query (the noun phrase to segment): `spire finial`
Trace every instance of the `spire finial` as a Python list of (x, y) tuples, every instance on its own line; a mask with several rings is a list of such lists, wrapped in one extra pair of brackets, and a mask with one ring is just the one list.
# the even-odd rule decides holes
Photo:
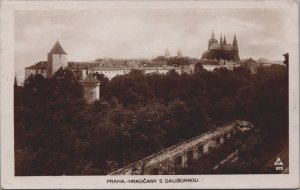
[(213, 31), (212, 29), (212, 35), (211, 39), (215, 39), (214, 29)]

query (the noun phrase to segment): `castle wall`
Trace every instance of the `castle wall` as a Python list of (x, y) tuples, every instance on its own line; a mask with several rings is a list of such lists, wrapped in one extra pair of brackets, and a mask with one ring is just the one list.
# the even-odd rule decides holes
[[(158, 172), (158, 174), (175, 174), (176, 169), (180, 167), (186, 167), (188, 159), (201, 159), (201, 156), (208, 153), (213, 148), (221, 146), (227, 138), (232, 138), (238, 129), (238, 126), (241, 125), (239, 121), (234, 121), (216, 129), (215, 131), (205, 133), (173, 146), (150, 156), (143, 159), (139, 161), (124, 167), (108, 175), (144, 175), (153, 174)], [(247, 126), (250, 125), (249, 122), (245, 122)]]

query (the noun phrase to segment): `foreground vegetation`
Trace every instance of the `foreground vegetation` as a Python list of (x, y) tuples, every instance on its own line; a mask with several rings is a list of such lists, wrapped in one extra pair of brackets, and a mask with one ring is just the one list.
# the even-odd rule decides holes
[(185, 74), (179, 75), (174, 71), (164, 75), (154, 74), (146, 75), (136, 70), (126, 75), (118, 76), (110, 80), (100, 74), (96, 73), (96, 77), (101, 81), (101, 100), (88, 105), (83, 101), (81, 85), (70, 70), (61, 70), (50, 79), (44, 79), (40, 74), (25, 81), (24, 86), (15, 86), (15, 167), (16, 175), (104, 175), (114, 170), (179, 142), (207, 131), (222, 123), (237, 119), (249, 120), (260, 130), (261, 141), (256, 147), (265, 147), (277, 141), (287, 140), (288, 128), (288, 76), (286, 67), (277, 65), (259, 68), (257, 75), (252, 75), (247, 68), (240, 67), (230, 71), (224, 68), (217, 69), (212, 72), (205, 71), (201, 65), (197, 65), (195, 74), (189, 75)]

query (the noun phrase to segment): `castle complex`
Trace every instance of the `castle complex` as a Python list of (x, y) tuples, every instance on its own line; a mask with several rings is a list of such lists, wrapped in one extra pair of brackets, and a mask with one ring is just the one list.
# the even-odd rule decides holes
[[(41, 61), (35, 64), (25, 68), (25, 79), (32, 75), (36, 75), (39, 74), (46, 78), (52, 77), (54, 73), (61, 69), (68, 69), (74, 72), (78, 77), (81, 81), (79, 82), (82, 84), (84, 93), (83, 94), (86, 102), (90, 103), (94, 101), (99, 99), (100, 89), (100, 82), (94, 76), (95, 73), (103, 74), (110, 79), (118, 75), (122, 75), (127, 74), (132, 70), (141, 70), (146, 74), (150, 73), (154, 73), (165, 74), (172, 70), (180, 74), (183, 72), (187, 72), (187, 68), (183, 66), (167, 66), (167, 57), (165, 61), (158, 60), (151, 62), (145, 59), (125, 60), (99, 60), (88, 62), (69, 62), (66, 53), (58, 41), (57, 41), (53, 47), (47, 55), (47, 61)], [(181, 51), (179, 55), (182, 55)]]
[(234, 39), (232, 45), (227, 43), (225, 35), (223, 36), (225, 37), (220, 36), (220, 42), (217, 41), (219, 40), (216, 40), (214, 32), (212, 32), (211, 38), (208, 42), (208, 51), (204, 52), (202, 55), (202, 59), (213, 60), (219, 61), (222, 60), (231, 61), (236, 62), (236, 63), (240, 61), (238, 47), (237, 38), (236, 40), (236, 35), (234, 35)]
[[(47, 62), (45, 61), (41, 61), (31, 66), (25, 68), (25, 78), (28, 78), (30, 75), (34, 75), (39, 74), (45, 77), (45, 78), (49, 78), (53, 76), (59, 69), (71, 69), (67, 60), (67, 54), (62, 47), (58, 41), (57, 41), (47, 56)], [(100, 81), (90, 74), (87, 74), (87, 75), (84, 79), (80, 81), (83, 87), (83, 96), (86, 102), (89, 103), (99, 99), (100, 93)]]
[[(68, 69), (74, 72), (83, 85), (84, 97), (89, 103), (99, 99), (100, 87), (100, 81), (93, 77), (95, 73), (102, 74), (111, 79), (116, 76), (127, 74), (132, 70), (142, 70), (145, 74), (152, 73), (165, 74), (172, 70), (180, 74), (185, 73), (189, 74), (194, 72), (196, 62), (185, 64), (168, 64), (169, 60), (174, 59), (186, 59), (182, 56), (182, 52), (179, 48), (176, 56), (172, 58), (168, 49), (166, 49), (164, 57), (163, 55), (151, 60), (145, 59), (98, 59), (94, 61), (86, 62), (69, 62), (68, 59), (67, 54), (58, 41), (57, 41), (53, 47), (47, 55), (47, 61), (41, 61), (35, 64), (25, 68), (25, 80), (31, 75), (35, 75), (39, 74), (46, 78), (52, 77), (54, 73), (61, 69)], [(209, 71), (210, 71), (218, 67), (225, 67), (229, 69), (238, 65), (240, 65), (238, 46), (236, 35), (234, 35), (234, 39), (232, 44), (228, 44), (226, 41), (226, 37), (220, 36), (220, 42), (216, 40), (214, 32), (212, 32), (211, 38), (208, 42), (208, 51), (204, 52), (201, 59), (203, 67)], [(210, 65), (209, 62), (217, 62), (217, 64)], [(231, 65), (224, 62), (232, 62)]]

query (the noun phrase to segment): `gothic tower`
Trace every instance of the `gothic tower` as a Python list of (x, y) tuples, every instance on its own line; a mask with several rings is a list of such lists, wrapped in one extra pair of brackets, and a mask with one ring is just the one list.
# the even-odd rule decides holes
[(233, 46), (233, 50), (238, 52), (238, 44), (236, 38), (236, 34), (234, 35)]
[(208, 42), (208, 48), (210, 49), (213, 45), (214, 44), (218, 43), (218, 42), (215, 37), (214, 30), (211, 35), (211, 38)]
[(63, 49), (59, 42), (57, 41), (51, 50), (48, 54), (47, 63), (47, 77), (51, 77), (58, 69), (62, 67), (66, 67), (68, 64), (67, 58), (67, 54)]
[(233, 45), (234, 59), (236, 61), (240, 61), (238, 47), (237, 39), (236, 38), (236, 33), (234, 36)]
[(224, 34), (223, 43), (225, 46), (227, 44), (225, 35)]

